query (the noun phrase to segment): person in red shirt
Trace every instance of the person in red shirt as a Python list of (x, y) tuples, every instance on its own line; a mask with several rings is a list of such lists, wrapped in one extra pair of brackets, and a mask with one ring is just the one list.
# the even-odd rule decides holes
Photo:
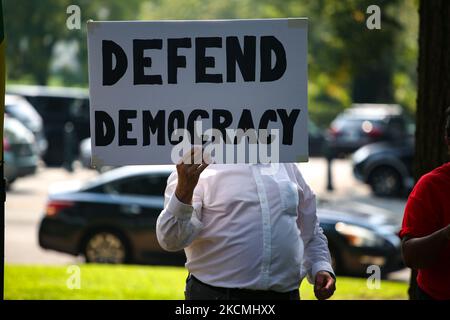
[[(420, 178), (408, 199), (405, 209), (402, 227), (399, 235), (402, 239), (402, 251), (405, 264), (409, 267), (418, 271), (417, 280), (417, 286), (416, 299), (450, 300), (450, 161)], [(450, 108), (447, 109), (445, 139), (450, 152)]]

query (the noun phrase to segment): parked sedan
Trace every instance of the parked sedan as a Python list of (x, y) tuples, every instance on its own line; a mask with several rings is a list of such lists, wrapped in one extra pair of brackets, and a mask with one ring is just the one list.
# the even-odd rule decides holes
[(4, 124), (3, 147), (4, 145), (4, 160), (5, 164), (4, 169), (4, 174), (7, 181), (7, 187), (9, 187), (17, 178), (32, 174), (36, 171), (39, 159), (38, 152), (35, 143), (35, 138), (32, 132), (25, 127), (22, 123), (15, 119), (5, 115)]
[(157, 263), (161, 262), (176, 263), (184, 263), (184, 252), (174, 253), (165, 252), (159, 245), (155, 233), (156, 220), (163, 207), (164, 200), (163, 196), (168, 176), (174, 170), (174, 166), (128, 166), (105, 172), (87, 184), (81, 185), (74, 183), (56, 184), (51, 187), (45, 215), (41, 223), (39, 233), (39, 243), (44, 248), (51, 249), (75, 255), (82, 254), (88, 262), (123, 263)]
[(320, 225), (328, 239), (329, 247), (333, 262), (333, 266), (338, 274), (357, 275), (367, 276), (367, 268), (372, 265), (379, 266), (382, 275), (405, 268), (401, 258), (400, 241), (397, 235), (401, 222), (392, 218), (391, 213), (376, 207), (356, 202), (351, 202), (342, 204), (332, 203), (322, 203), (318, 209), (318, 214), (320, 221)]
[(328, 133), (327, 140), (330, 151), (334, 157), (340, 157), (352, 153), (362, 146), (372, 143), (382, 141), (389, 141), (402, 140), (406, 137), (411, 135), (413, 128), (413, 124), (403, 112), (399, 105), (379, 104), (354, 104), (353, 106), (342, 113), (332, 122)]
[(404, 141), (392, 142), (383, 142), (371, 144), (360, 148), (353, 156), (353, 169), (355, 177), (365, 183), (369, 184), (374, 194), (380, 196), (397, 196), (410, 190), (413, 186), (414, 182), (412, 170), (414, 151), (414, 142), (412, 138)]
[[(41, 222), (39, 232), (39, 244), (46, 249), (51, 249), (75, 255), (83, 255), (88, 262), (121, 263), (182, 264), (185, 260), (184, 252), (169, 253), (163, 250), (158, 243), (155, 230), (157, 218), (163, 207), (164, 201), (163, 195), (167, 179), (175, 166), (127, 166), (106, 172), (86, 185), (57, 185), (50, 190), (46, 213)], [(368, 264), (378, 264), (386, 271), (396, 270), (401, 266), (400, 261), (399, 241), (395, 234), (397, 227), (390, 221), (381, 217), (367, 213), (343, 212), (325, 208), (319, 210), (321, 225), (330, 242), (330, 247), (337, 270), (341, 273), (362, 274)]]

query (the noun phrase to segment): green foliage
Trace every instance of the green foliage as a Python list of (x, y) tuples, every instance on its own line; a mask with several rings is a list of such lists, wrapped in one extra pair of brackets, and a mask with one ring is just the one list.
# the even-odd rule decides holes
[[(184, 286), (187, 273), (186, 269), (179, 267), (104, 265), (80, 265), (81, 274), (80, 289), (68, 289), (67, 280), (70, 276), (66, 266), (9, 265), (5, 266), (5, 299), (11, 300), (22, 299), (115, 299), (158, 299), (162, 300), (171, 299), (184, 299)], [(407, 299), (407, 284), (387, 281), (381, 281), (381, 289), (367, 289), (366, 279), (338, 277), (337, 282), (337, 289), (333, 299)], [(314, 299), (312, 286), (304, 280), (301, 287), (301, 293), (302, 299)]]
[(50, 0), (44, 2), (38, 1), (16, 0), (3, 0), (6, 41), (6, 64), (9, 78), (17, 78), (27, 75), (31, 75), (36, 83), (45, 84), (49, 73), (48, 62), (51, 56), (54, 44), (65, 36), (65, 15), (66, 7), (70, 4), (70, 0), (62, 0), (58, 1)]
[[(29, 82), (22, 79), (25, 78), (32, 79), (33, 83), (44, 85), (50, 81), (50, 65), (53, 57), (55, 45), (59, 42), (66, 42), (75, 41), (78, 45), (78, 61), (80, 66), (75, 75), (61, 74), (64, 76), (63, 83), (67, 85), (87, 85), (87, 47), (85, 22), (90, 19), (121, 20), (126, 19), (131, 20), (136, 19), (141, 1), (137, 0), (118, 1), (118, 0), (105, 2), (85, 0), (42, 0), (38, 1), (20, 0), (3, 0), (5, 25), (7, 74), (9, 80), (16, 82)], [(66, 20), (69, 16), (66, 11), (69, 5), (79, 5), (81, 12), (82, 29), (78, 30), (69, 30), (66, 26)]]

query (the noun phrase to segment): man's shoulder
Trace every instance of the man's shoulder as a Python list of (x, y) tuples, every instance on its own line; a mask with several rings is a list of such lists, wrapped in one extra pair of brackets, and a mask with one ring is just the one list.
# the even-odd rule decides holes
[(450, 181), (450, 162), (446, 162), (448, 163), (445, 163), (439, 167), (430, 172), (430, 175), (433, 176), (433, 179), (442, 180), (448, 182)]
[(412, 195), (422, 198), (428, 195), (434, 194), (436, 190), (437, 191), (450, 185), (450, 164), (447, 163), (435, 169), (424, 175), (419, 179), (414, 188)]
[(449, 182), (450, 176), (450, 163), (446, 163), (425, 174), (420, 178), (417, 184), (424, 185), (432, 185), (438, 183), (445, 182)]

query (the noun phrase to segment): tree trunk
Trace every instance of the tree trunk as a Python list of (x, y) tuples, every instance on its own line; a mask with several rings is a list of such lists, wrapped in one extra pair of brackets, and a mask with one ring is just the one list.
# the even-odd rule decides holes
[[(450, 0), (421, 0), (419, 11), (420, 20), (419, 41), (418, 88), (416, 119), (416, 141), (414, 167), (414, 177), (416, 181), (424, 174), (439, 166), (448, 160), (448, 150), (444, 142), (445, 112), (446, 108), (450, 106), (450, 43), (449, 39), (450, 31)], [(414, 271), (411, 278), (409, 294), (411, 299), (415, 299), (414, 290), (416, 284)]]

